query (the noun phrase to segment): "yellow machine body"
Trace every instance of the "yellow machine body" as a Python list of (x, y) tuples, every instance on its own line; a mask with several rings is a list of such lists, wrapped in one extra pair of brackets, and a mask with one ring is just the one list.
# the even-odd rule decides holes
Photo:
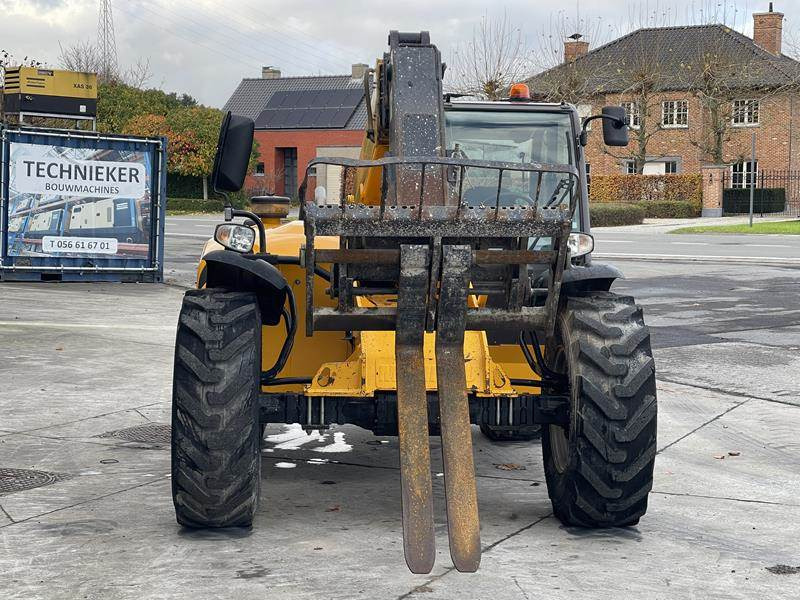
[[(376, 331), (354, 332), (350, 340), (341, 332), (316, 331), (311, 337), (305, 336), (304, 325), (302, 321), (290, 355), (280, 377), (311, 377), (310, 385), (299, 384), (263, 387), (265, 393), (296, 392), (311, 397), (372, 397), (379, 392), (396, 390), (395, 331)], [(489, 345), (485, 331), (466, 331), (464, 345), (467, 392), (480, 397), (513, 397), (521, 393), (530, 394), (539, 393), (539, 388), (511, 385), (511, 379), (539, 379), (531, 371), (518, 345)], [(280, 256), (297, 257), (305, 240), (303, 221), (291, 221), (281, 224), (277, 219), (262, 219), (268, 234), (266, 252)], [(262, 369), (266, 370), (274, 364), (286, 335), (285, 328), (280, 325), (264, 326), (262, 333)], [(294, 265), (277, 265), (292, 287), (297, 303), (298, 314), (305, 313), (305, 268)], [(427, 392), (437, 391), (435, 348), (435, 333), (425, 333), (425, 377)], [(335, 306), (335, 301), (325, 294), (323, 286), (316, 285), (314, 300), (316, 306)], [(359, 297), (361, 306), (375, 306), (393, 303), (393, 297)], [(315, 244), (318, 249), (339, 248), (339, 239), (334, 237), (318, 237)], [(203, 248), (203, 255), (223, 247), (210, 239)], [(201, 258), (198, 268), (198, 286), (202, 286), (205, 263)], [(482, 299), (472, 296), (469, 302), (478, 303)]]
[(32, 67), (5, 68), (4, 109), (7, 113), (30, 113), (56, 115), (92, 117), (96, 115), (97, 91), (98, 93), (97, 75), (93, 73), (48, 69)]

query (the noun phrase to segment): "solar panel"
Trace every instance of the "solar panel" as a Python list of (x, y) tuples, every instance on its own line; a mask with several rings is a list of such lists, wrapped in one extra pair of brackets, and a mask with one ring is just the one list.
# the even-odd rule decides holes
[(258, 129), (313, 129), (342, 128), (346, 126), (364, 96), (363, 90), (358, 88), (309, 91), (282, 91), (274, 93), (264, 109), (257, 118), (255, 124)]

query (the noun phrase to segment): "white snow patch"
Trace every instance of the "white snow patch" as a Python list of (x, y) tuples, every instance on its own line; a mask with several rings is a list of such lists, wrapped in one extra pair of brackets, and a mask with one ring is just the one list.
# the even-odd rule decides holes
[(287, 462), (279, 462), (274, 465), (276, 468), (285, 469), (291, 469), (296, 467), (297, 466), (295, 463)]
[(444, 474), (440, 472), (441, 473), (436, 473), (435, 476), (438, 477), (443, 477)]
[(273, 434), (265, 437), (266, 441), (274, 443), (280, 443), (300, 437), (305, 436), (305, 432), (302, 428), (300, 424), (295, 423), (295, 424), (284, 425), (284, 431), (279, 434)]
[(340, 453), (352, 451), (352, 446), (344, 441), (344, 432), (338, 431), (333, 433), (333, 443), (312, 449), (316, 452), (329, 453)]
[(263, 447), (262, 452), (266, 453), (270, 453), (274, 452), (274, 450), (270, 448), (264, 448)]
[(307, 461), (308, 464), (315, 465), (321, 465), (329, 463), (328, 459), (316, 458), (312, 458)]

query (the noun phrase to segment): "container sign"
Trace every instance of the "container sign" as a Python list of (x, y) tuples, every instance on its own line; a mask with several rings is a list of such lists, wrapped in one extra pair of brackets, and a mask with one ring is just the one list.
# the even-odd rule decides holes
[(9, 143), (7, 256), (124, 259), (148, 259), (152, 224), (153, 159), (152, 150), (126, 150), (107, 148), (84, 148), (16, 142)]
[(13, 171), (16, 175), (16, 189), (19, 193), (42, 194), (50, 194), (54, 193), (95, 198), (134, 198), (141, 197), (145, 194), (146, 176), (144, 165), (105, 161), (73, 161), (61, 159), (36, 160), (23, 156), (17, 158)]

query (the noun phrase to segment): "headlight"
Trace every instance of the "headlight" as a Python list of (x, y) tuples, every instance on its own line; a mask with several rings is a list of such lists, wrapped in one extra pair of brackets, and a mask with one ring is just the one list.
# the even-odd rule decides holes
[(255, 239), (255, 231), (250, 227), (238, 224), (226, 223), (217, 225), (214, 236), (215, 240), (224, 247), (242, 253), (247, 253), (252, 251)]
[(585, 255), (593, 251), (594, 247), (594, 239), (590, 234), (574, 232), (570, 234), (568, 241), (568, 247), (571, 257), (574, 258)]

